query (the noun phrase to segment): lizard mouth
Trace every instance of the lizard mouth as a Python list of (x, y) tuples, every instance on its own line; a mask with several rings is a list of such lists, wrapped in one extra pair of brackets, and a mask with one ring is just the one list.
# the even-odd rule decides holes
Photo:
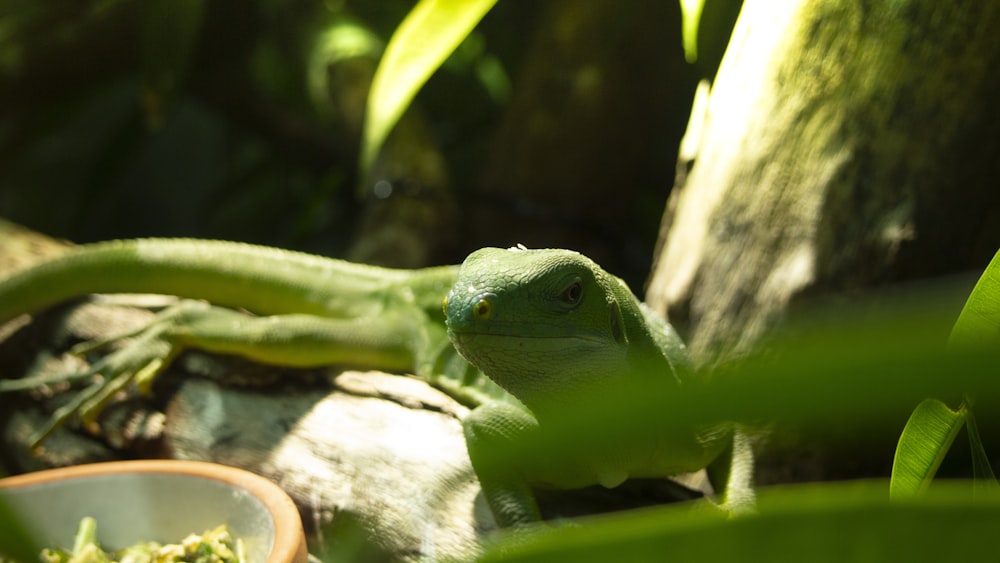
[(524, 332), (468, 329), (448, 329), (448, 336), (455, 347), (461, 354), (475, 364), (476, 358), (501, 355), (511, 359), (539, 355), (560, 355), (568, 354), (584, 356), (603, 347), (604, 340), (593, 336), (577, 334), (557, 334), (541, 335), (525, 334)]
[(484, 330), (456, 328), (448, 328), (447, 333), (449, 337), (453, 339), (458, 338), (480, 337), (495, 338), (508, 338), (514, 340), (565, 340), (595, 342), (599, 342), (602, 340), (596, 336), (582, 335), (577, 333), (563, 334), (550, 334), (546, 335), (536, 334), (528, 334), (523, 331), (519, 331), (515, 329), (509, 331), (501, 330)]

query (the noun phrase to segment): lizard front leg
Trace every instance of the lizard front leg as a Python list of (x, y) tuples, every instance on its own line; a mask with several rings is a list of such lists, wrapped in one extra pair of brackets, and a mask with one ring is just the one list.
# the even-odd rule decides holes
[(503, 528), (539, 522), (541, 515), (536, 498), (524, 474), (507, 460), (500, 459), (496, 452), (511, 451), (510, 444), (517, 443), (520, 438), (538, 429), (538, 422), (526, 409), (507, 403), (491, 402), (476, 408), (463, 421), (464, 430), (469, 457), (480, 483), (483, 494), (498, 525)]

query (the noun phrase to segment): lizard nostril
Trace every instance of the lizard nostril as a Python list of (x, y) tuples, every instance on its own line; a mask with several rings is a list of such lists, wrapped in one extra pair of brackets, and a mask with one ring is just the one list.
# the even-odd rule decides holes
[(493, 306), (491, 301), (485, 298), (480, 300), (475, 304), (474, 313), (477, 319), (482, 320), (487, 320), (493, 315)]

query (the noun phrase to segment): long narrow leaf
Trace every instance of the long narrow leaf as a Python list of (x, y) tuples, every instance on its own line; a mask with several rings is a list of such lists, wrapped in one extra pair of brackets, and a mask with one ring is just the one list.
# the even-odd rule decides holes
[(952, 330), (949, 345), (954, 346), (961, 346), (978, 343), (1000, 344), (1000, 252), (998, 252), (987, 267), (974, 288)]
[[(974, 346), (997, 347), (1000, 343), (1000, 251), (998, 251), (978, 281), (952, 329), (949, 341), (950, 348), (959, 350)], [(997, 488), (997, 482), (978, 431), (971, 407), (971, 399), (967, 397), (967, 402), (970, 406), (967, 415), (967, 425), (972, 457), (972, 462), (977, 489)], [(997, 365), (990, 366), (990, 371), (995, 371)]]
[(697, 59), (698, 36), (702, 12), (704, 7), (705, 0), (680, 0), (680, 4), (682, 16), (682, 39), (685, 55), (685, 59), (690, 63), (694, 63)]
[(987, 561), (1000, 554), (1000, 537), (995, 532), (1000, 509), (1000, 495), (988, 494), (973, 498), (967, 483), (945, 484), (923, 496), (891, 503), (885, 493), (885, 482), (864, 483), (831, 483), (764, 490), (761, 494), (757, 513), (727, 520), (721, 510), (694, 510), (678, 505), (582, 520), (578, 526), (547, 529), (533, 535), (516, 533), (487, 553), (483, 561), (527, 562), (654, 561), (803, 561), (820, 562), (865, 561)]
[(14, 511), (7, 503), (2, 493), (0, 493), (0, 559), (6, 557), (20, 563), (26, 563), (38, 560), (41, 548), (19, 519)]
[(957, 410), (953, 410), (937, 399), (928, 399), (921, 402), (912, 413), (900, 437), (895, 454), (890, 485), (890, 497), (896, 499), (915, 495), (926, 491), (937, 470), (966, 420), (966, 409), (964, 405)]
[(492, 7), (497, 0), (421, 0), (399, 26), (390, 40), (374, 77), (369, 95), (361, 151), (361, 177), (367, 178), (374, 160), (386, 138), (416, 94), (430, 76), (468, 35), (475, 26)]
[(510, 445), (510, 451), (496, 451), (498, 463), (526, 462), (588, 449), (622, 447), (623, 440), (643, 444), (660, 443), (664, 429), (688, 429), (729, 420), (752, 425), (756, 422), (781, 421), (808, 427), (826, 427), (833, 420), (852, 425), (895, 425), (902, 421), (897, 417), (928, 397), (961, 399), (967, 392), (984, 399), (1000, 399), (1000, 381), (991, 368), (1000, 362), (1000, 349), (995, 346), (973, 346), (947, 351), (945, 342), (955, 314), (928, 298), (922, 310), (902, 310), (877, 319), (847, 315), (839, 322), (830, 321), (812, 330), (790, 332), (769, 341), (768, 353), (723, 366), (700, 382), (694, 379), (682, 391), (670, 387), (670, 381), (650, 378), (646, 392), (617, 395), (605, 391), (580, 401), (547, 423), (546, 432)]

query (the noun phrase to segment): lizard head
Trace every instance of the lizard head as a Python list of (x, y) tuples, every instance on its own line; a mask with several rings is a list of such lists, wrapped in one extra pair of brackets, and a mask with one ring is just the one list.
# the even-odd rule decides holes
[(610, 375), (626, 371), (628, 336), (622, 308), (633, 306), (619, 302), (623, 295), (631, 296), (623, 282), (607, 273), (591, 260), (573, 251), (550, 249), (532, 250), (519, 247), (509, 249), (485, 248), (472, 253), (461, 266), (456, 283), (447, 296), (444, 305), (449, 337), (460, 354), (530, 408), (540, 401), (556, 399), (589, 382), (607, 380)]

